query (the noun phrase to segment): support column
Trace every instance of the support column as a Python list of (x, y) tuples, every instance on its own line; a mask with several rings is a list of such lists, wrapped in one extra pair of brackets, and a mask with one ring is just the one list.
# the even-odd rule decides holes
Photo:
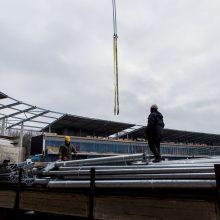
[(23, 159), (22, 149), (23, 141), (23, 129), (24, 125), (25, 124), (21, 123), (20, 135), (19, 146), (19, 158), (18, 159), (20, 163)]
[(2, 119), (1, 133), (1, 135), (4, 135), (5, 133), (5, 119)]
[(95, 168), (91, 168), (90, 171), (90, 186), (89, 201), (89, 209), (88, 218), (90, 219), (94, 219), (94, 212), (95, 196)]
[(216, 195), (217, 199), (216, 197), (217, 203), (217, 207), (216, 209), (217, 213), (217, 218), (215, 219), (220, 220), (220, 164), (214, 164), (215, 175), (216, 181)]

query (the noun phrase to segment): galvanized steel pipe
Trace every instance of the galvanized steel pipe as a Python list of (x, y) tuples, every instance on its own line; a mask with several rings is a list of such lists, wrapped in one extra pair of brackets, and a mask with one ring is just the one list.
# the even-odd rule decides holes
[[(200, 188), (202, 189), (205, 188), (216, 188), (216, 181), (214, 180), (114, 180), (110, 181), (110, 180), (105, 181), (97, 180), (95, 183), (96, 188), (149, 188), (153, 189), (158, 188)], [(49, 181), (48, 185), (46, 186), (49, 188), (89, 188), (90, 186), (90, 181)]]
[(102, 164), (112, 163), (121, 162), (125, 162), (142, 160), (143, 159), (143, 155), (142, 153), (140, 154), (123, 155), (117, 156), (113, 156), (97, 158), (85, 159), (78, 160), (64, 161), (57, 161), (55, 164), (56, 167), (65, 166), (85, 165)]
[[(156, 174), (167, 173), (182, 173), (186, 172), (197, 173), (202, 173), (206, 172), (207, 173), (214, 172), (214, 168), (206, 167), (195, 167), (197, 168), (189, 167), (182, 167), (178, 168), (174, 167), (176, 168), (155, 168), (135, 169), (112, 169), (100, 170), (96, 170), (96, 174), (98, 175), (105, 174), (131, 174), (152, 173)], [(57, 170), (59, 171), (50, 171), (41, 173), (44, 175), (51, 176), (56, 176), (61, 175), (59, 176), (66, 175), (88, 175), (90, 174), (90, 170), (75, 170), (65, 171), (61, 171)]]
[(128, 169), (135, 168), (139, 169), (154, 168), (154, 167), (156, 168), (160, 167), (163, 168), (178, 167), (176, 168), (185, 167), (210, 167), (210, 168), (214, 167), (214, 164), (207, 163), (195, 164), (164, 164), (163, 163), (156, 165), (152, 164), (144, 165), (136, 165), (118, 166), (82, 166), (64, 167), (59, 167), (58, 169), (61, 171), (78, 170), (88, 170), (92, 168), (95, 168), (96, 170), (111, 169)]
[[(96, 180), (124, 180), (147, 179), (215, 179), (215, 174), (213, 173), (176, 173), (172, 174), (133, 174), (115, 175), (96, 175)], [(91, 176), (85, 175), (73, 176), (69, 175), (71, 176), (62, 176), (62, 179), (69, 180), (89, 180)]]

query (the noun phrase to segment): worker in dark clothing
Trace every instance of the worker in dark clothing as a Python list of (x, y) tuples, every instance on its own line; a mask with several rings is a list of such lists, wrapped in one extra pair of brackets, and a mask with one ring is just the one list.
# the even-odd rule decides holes
[(76, 154), (77, 154), (77, 150), (76, 149), (73, 145), (73, 144), (70, 143), (71, 139), (69, 136), (65, 136), (65, 144), (61, 146), (60, 145), (59, 154), (59, 159), (64, 160), (62, 161), (72, 160), (72, 152)]
[(160, 146), (162, 131), (164, 127), (163, 116), (158, 110), (158, 109), (157, 105), (152, 105), (150, 109), (150, 113), (148, 117), (148, 121), (147, 126), (145, 132), (145, 138), (148, 139), (148, 144), (151, 151), (154, 155), (155, 159), (154, 158), (153, 162), (160, 162), (162, 158), (160, 152)]

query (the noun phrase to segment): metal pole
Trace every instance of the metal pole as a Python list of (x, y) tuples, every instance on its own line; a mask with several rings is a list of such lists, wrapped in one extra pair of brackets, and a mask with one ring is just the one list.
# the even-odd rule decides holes
[(21, 162), (23, 159), (22, 149), (23, 141), (23, 129), (24, 125), (22, 121), (21, 126), (20, 133), (19, 148), (19, 155), (18, 162)]
[(218, 156), (219, 157), (205, 158), (192, 159), (182, 160), (176, 160), (168, 161), (164, 161), (160, 163), (155, 163), (151, 165), (157, 166), (158, 165), (160, 166), (162, 164), (166, 165), (167, 163), (167, 165), (172, 164), (189, 164), (204, 163), (212, 163), (212, 164), (216, 163), (220, 163), (220, 157)]
[(88, 217), (89, 219), (93, 219), (94, 217), (94, 203), (95, 197), (94, 199), (95, 193), (95, 168), (91, 168), (90, 171), (90, 187), (89, 202), (89, 212)]
[(142, 153), (140, 154), (123, 155), (117, 156), (113, 156), (97, 158), (85, 159), (80, 160), (76, 160), (66, 161), (56, 162), (56, 167), (65, 166), (85, 165), (103, 164), (112, 163), (121, 162), (136, 161), (141, 160), (143, 159), (143, 155)]
[[(153, 189), (158, 188), (194, 188), (199, 189), (212, 188), (216, 188), (216, 181), (214, 180), (115, 180), (109, 181), (111, 180), (103, 181), (97, 180), (96, 183), (96, 188), (149, 188)], [(48, 185), (46, 186), (49, 188), (89, 188), (90, 186), (90, 181), (49, 181)]]
[(4, 135), (5, 133), (5, 118), (3, 119), (2, 120), (1, 133), (1, 135)]
[[(154, 179), (197, 179), (215, 179), (215, 174), (213, 173), (176, 173), (174, 174), (130, 174), (118, 175), (120, 174), (114, 175), (96, 175), (96, 180), (129, 180)], [(62, 179), (69, 180), (89, 180), (89, 175), (69, 176), (64, 176), (66, 175), (62, 176)]]
[(60, 172), (61, 171), (76, 170), (88, 170), (92, 167), (93, 167), (97, 170), (108, 169), (120, 169), (118, 168), (124, 169), (128, 169), (135, 168), (139, 169), (154, 168), (160, 168), (158, 167), (164, 168), (179, 167), (177, 168), (184, 167), (193, 167), (191, 168), (200, 167), (208, 167), (213, 168), (214, 166), (214, 164), (208, 163), (205, 163), (201, 164), (175, 164), (155, 166), (145, 165), (136, 165), (118, 166), (82, 166), (64, 167), (59, 167)]
[[(116, 169), (96, 170), (96, 174), (99, 175), (112, 174), (110, 175), (117, 174), (154, 174), (169, 173), (173, 174), (174, 173), (199, 173), (214, 173), (214, 168), (204, 167), (199, 167), (195, 168), (189, 167), (185, 167), (187, 168), (163, 168), (165, 169), (160, 168), (156, 168), (136, 169)], [(48, 176), (67, 175), (88, 175), (90, 174), (90, 170), (73, 170), (68, 171), (43, 171), (42, 174)]]
[(217, 190), (216, 191), (217, 199), (218, 203), (218, 207), (217, 211), (219, 219), (220, 219), (220, 164), (215, 164), (214, 167), (215, 167), (215, 171), (216, 185)]

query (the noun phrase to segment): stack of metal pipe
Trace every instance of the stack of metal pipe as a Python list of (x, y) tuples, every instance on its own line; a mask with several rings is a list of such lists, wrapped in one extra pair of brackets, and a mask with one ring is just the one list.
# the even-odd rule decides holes
[[(220, 157), (198, 159), (194, 159), (171, 161), (163, 161), (159, 163), (148, 163), (137, 165), (128, 165), (116, 166), (112, 165), (116, 161), (122, 160), (125, 161), (139, 161), (143, 160), (143, 154), (136, 154), (134, 155), (120, 156), (88, 159), (71, 161), (60, 161), (56, 162), (48, 169), (44, 169), (37, 173), (36, 174), (35, 184), (43, 184), (50, 188), (89, 188), (91, 184), (91, 179), (95, 180), (95, 187), (98, 188), (172, 188), (216, 188), (214, 164), (220, 164)], [(95, 170), (95, 176), (92, 177), (91, 169)], [(110, 164), (108, 165), (100, 165), (102, 164)]]
[(33, 184), (34, 180), (32, 174), (32, 170), (34, 163), (31, 161), (26, 160), (26, 161), (19, 163), (11, 163), (9, 162), (0, 164), (0, 184), (10, 184), (8, 185), (19, 184), (29, 186)]

